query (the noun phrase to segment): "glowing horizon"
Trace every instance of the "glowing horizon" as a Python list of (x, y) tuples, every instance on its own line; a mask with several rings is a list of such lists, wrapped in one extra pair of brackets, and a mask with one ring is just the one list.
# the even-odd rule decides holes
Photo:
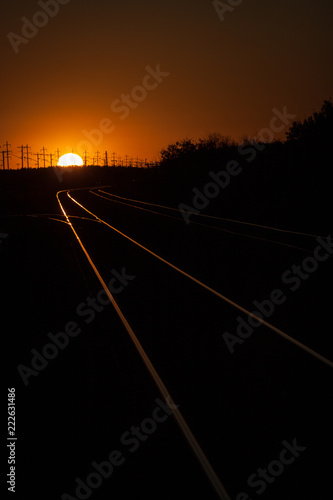
[[(305, 0), (300, 11), (299, 2), (260, 2), (260, 8), (254, 8), (251, 2), (210, 2), (155, 2), (147, 0), (142, 5), (135, 2), (129, 12), (125, 2), (84, 2), (84, 8), (80, 9), (80, 23), (76, 3), (64, 0), (58, 14), (43, 26), (39, 27), (47, 17), (34, 2), (8, 2), (0, 20), (4, 43), (2, 62), (6, 69), (1, 97), (0, 147), (13, 152), (10, 169), (21, 167), (21, 145), (29, 145), (34, 162), (43, 147), (47, 148), (46, 165), (55, 164), (59, 153), (75, 151), (83, 158), (107, 154), (157, 161), (162, 149), (185, 138), (200, 139), (212, 133), (218, 133), (240, 142), (246, 136), (256, 136), (260, 130), (268, 128), (274, 109), (286, 109), (300, 120), (307, 117), (332, 95), (331, 53), (333, 1), (322, 0), (320, 9), (315, 9), (313, 1)], [(274, 138), (284, 140), (286, 130), (276, 124)], [(115, 29), (110, 30), (110, 18), (114, 19)]]

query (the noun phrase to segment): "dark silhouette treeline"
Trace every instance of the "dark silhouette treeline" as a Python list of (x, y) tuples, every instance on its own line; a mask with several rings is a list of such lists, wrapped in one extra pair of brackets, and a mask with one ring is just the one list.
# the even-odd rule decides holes
[(211, 174), (220, 175), (231, 161), (239, 166), (240, 173), (230, 178), (229, 184), (203, 203), (201, 213), (227, 217), (302, 231), (330, 231), (331, 172), (330, 147), (333, 130), (333, 106), (330, 100), (324, 102), (320, 110), (302, 121), (294, 121), (286, 132), (285, 141), (265, 142), (249, 137), (239, 144), (226, 137), (216, 133), (196, 141), (186, 138), (170, 145), (161, 151), (159, 164), (152, 168), (91, 167), (31, 169), (0, 171), (0, 194), (5, 206), (0, 210), (9, 213), (35, 208), (42, 210), (43, 205), (61, 189), (105, 185), (112, 185), (113, 191), (121, 195), (177, 207), (182, 204), (193, 207), (194, 194), (200, 192), (204, 198), (205, 187), (213, 181)]
[(196, 141), (187, 138), (170, 145), (161, 151), (160, 167), (175, 171), (181, 176), (184, 172), (193, 174), (217, 166), (241, 149), (245, 150), (245, 146), (254, 146), (258, 151), (269, 148), (274, 156), (277, 147), (284, 146), (284, 150), (289, 154), (295, 153), (300, 154), (305, 158), (316, 156), (322, 152), (329, 144), (332, 138), (333, 116), (333, 103), (329, 100), (324, 102), (320, 111), (301, 121), (294, 121), (287, 132), (285, 141), (263, 142), (247, 136), (242, 143), (238, 144), (227, 136), (216, 133), (207, 136)]
[(242, 172), (231, 179), (229, 185), (220, 191), (219, 195), (210, 200), (203, 213), (225, 216), (238, 216), (246, 220), (252, 219), (260, 223), (273, 223), (293, 227), (320, 229), (329, 228), (331, 189), (331, 173), (330, 146), (333, 134), (333, 106), (331, 100), (324, 102), (320, 110), (302, 121), (294, 121), (286, 132), (285, 141), (261, 142), (253, 138), (247, 138), (240, 144), (216, 133), (197, 141), (187, 138), (170, 145), (161, 151), (160, 167), (166, 192), (191, 207), (194, 195), (193, 188), (203, 193), (205, 185), (212, 180), (210, 172), (217, 174), (232, 160), (238, 163)]

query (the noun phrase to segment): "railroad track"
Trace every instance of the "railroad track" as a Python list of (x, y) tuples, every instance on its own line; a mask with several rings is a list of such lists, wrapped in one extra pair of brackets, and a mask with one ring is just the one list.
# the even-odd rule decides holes
[(135, 333), (101, 275), (77, 233), (73, 226), (68, 215), (64, 209), (59, 198), (59, 192), (57, 196), (59, 204), (67, 221), (70, 226), (84, 253), (95, 274), (104, 290), (127, 332), (135, 346), (137, 351), (151, 376), (165, 401), (172, 410), (175, 419), (193, 452), (207, 476), (211, 484), (215, 490), (219, 498), (223, 500), (230, 500), (229, 496), (198, 442), (184, 418), (177, 405), (145, 351)]
[[(230, 498), (220, 479), (221, 472), (217, 474), (207, 457), (191, 429), (185, 420), (175, 401), (144, 348), (138, 337), (123, 311), (111, 293), (97, 266), (79, 235), (80, 231), (75, 229), (76, 223), (80, 221), (78, 215), (72, 216), (73, 206), (83, 211), (86, 215), (80, 219), (85, 220), (87, 225), (92, 221), (97, 222), (102, 226), (115, 233), (137, 248), (168, 268), (174, 273), (181, 276), (206, 293), (211, 294), (214, 298), (227, 304), (238, 311), (250, 316), (272, 332), (276, 334), (285, 341), (294, 345), (308, 357), (308, 363), (317, 363), (332, 368), (332, 362), (325, 357), (301, 342), (295, 339), (279, 328), (261, 318), (189, 273), (185, 271), (165, 258), (117, 228), (99, 216), (83, 202), (77, 199), (82, 194), (82, 190), (70, 190), (57, 193), (58, 201), (66, 221), (70, 227), (85, 256), (118, 315), (124, 327), (136, 348), (138, 353), (163, 397), (165, 401), (169, 401), (173, 409), (173, 414), (182, 432), (216, 492), (218, 498)], [(135, 211), (146, 211), (160, 217), (175, 218), (167, 211), (174, 210), (169, 207), (154, 206), (147, 209), (147, 203), (130, 200), (113, 195), (102, 190), (89, 193), (102, 199), (106, 198), (112, 203), (124, 206)], [(226, 230), (226, 232), (248, 238), (265, 241), (269, 244), (282, 245), (301, 252), (309, 253), (309, 249), (286, 243), (233, 231)], [(302, 233), (293, 233), (308, 241), (318, 236)], [(206, 224), (197, 223), (203, 225), (214, 231), (220, 229)], [(258, 227), (261, 229), (274, 231), (274, 228)], [(94, 225), (94, 231), (98, 231), (98, 225)], [(229, 221), (230, 222), (245, 224), (240, 221)], [(66, 198), (66, 206), (70, 206), (71, 210), (64, 207)], [(178, 216), (178, 222), (182, 220)]]
[[(119, 234), (123, 237), (178, 273), (179, 273), (216, 296), (241, 312), (251, 317), (277, 334), (286, 340), (294, 344), (319, 360), (332, 368), (333, 366), (333, 362), (297, 340), (257, 315), (246, 309), (236, 302), (207, 285), (190, 274), (186, 272), (132, 238), (100, 218), (80, 203), (66, 191), (69, 198), (81, 208), (98, 221)], [(97, 272), (97, 268), (94, 268), (93, 263), (90, 258), (81, 242), (81, 246), (86, 255), (98, 278), (101, 282), (101, 276)], [(75, 235), (79, 239), (69, 219), (60, 202), (58, 197), (59, 204), (63, 212)], [(312, 238), (320, 238), (320, 236), (310, 234), (293, 232), (291, 233)], [(305, 249), (293, 246), (291, 247), (307, 252)], [(265, 227), (265, 229), (275, 230), (275, 228), (269, 228)], [(140, 208), (132, 205), (135, 209)], [(157, 214), (163, 216), (165, 214)], [(285, 232), (289, 233), (292, 231), (287, 231)]]

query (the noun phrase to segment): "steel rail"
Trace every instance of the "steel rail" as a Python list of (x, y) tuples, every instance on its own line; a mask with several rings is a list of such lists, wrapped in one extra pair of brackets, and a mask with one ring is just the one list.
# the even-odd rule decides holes
[(201, 447), (192, 432), (166, 387), (139, 341), (133, 330), (110, 291), (74, 228), (63, 206), (60, 201), (58, 192), (56, 196), (60, 207), (64, 215), (85, 255), (95, 274), (106, 293), (117, 314), (135, 346), (141, 358), (153, 379), (161, 394), (172, 412), (174, 417), (186, 439), (213, 487), (221, 500), (231, 500), (228, 494)]
[(230, 305), (259, 322), (283, 338), (301, 349), (320, 361), (332, 368), (333, 368), (333, 362), (299, 341), (289, 335), (265, 320), (261, 318), (227, 297), (176, 266), (146, 247), (130, 237), (116, 228), (112, 226), (82, 205), (70, 195), (68, 189), (67, 195), (71, 200), (102, 223), (131, 242), (139, 247), (157, 259), (176, 271), (197, 284)]

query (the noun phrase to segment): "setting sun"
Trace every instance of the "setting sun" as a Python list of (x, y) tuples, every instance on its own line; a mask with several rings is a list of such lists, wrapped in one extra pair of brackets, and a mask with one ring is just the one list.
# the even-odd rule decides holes
[(81, 166), (83, 165), (83, 161), (81, 157), (79, 155), (71, 153), (69, 153), (60, 157), (57, 165), (60, 166), (64, 167), (71, 166)]

